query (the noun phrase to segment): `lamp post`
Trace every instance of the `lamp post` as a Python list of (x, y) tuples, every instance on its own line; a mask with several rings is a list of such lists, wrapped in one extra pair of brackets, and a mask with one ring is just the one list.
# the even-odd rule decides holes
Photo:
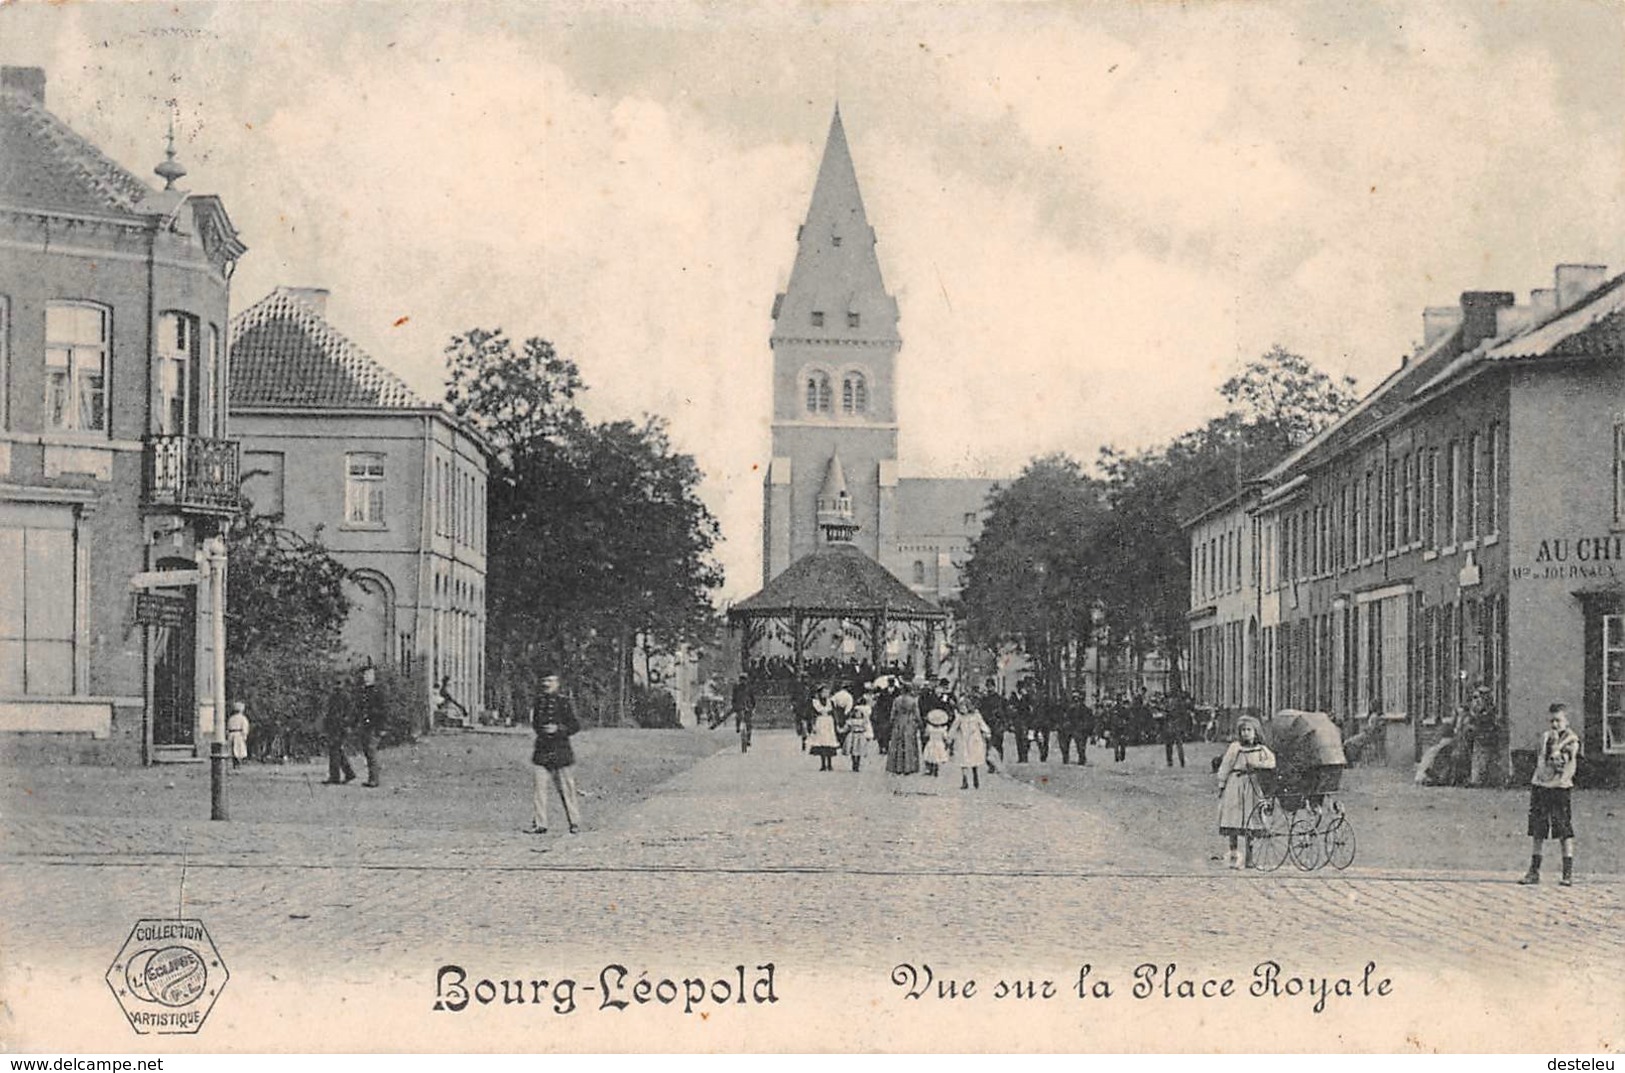
[(227, 555), (224, 539), (217, 536), (206, 541), (211, 610), (212, 646), (213, 667), (212, 671), (214, 720), (210, 745), (211, 819), (221, 821), (229, 820), (225, 778), (225, 765), (227, 753), (226, 719), (225, 648), (225, 590)]

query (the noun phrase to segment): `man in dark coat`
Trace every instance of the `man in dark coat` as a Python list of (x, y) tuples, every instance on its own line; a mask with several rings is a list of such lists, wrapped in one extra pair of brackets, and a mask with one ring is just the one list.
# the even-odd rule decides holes
[(1056, 724), (1056, 703), (1044, 693), (1034, 695), (1031, 722), (1040, 762), (1047, 762), (1049, 757), (1052, 731)]
[(1030, 736), (1034, 714), (1033, 709), (1033, 700), (1029, 680), (1024, 679), (1018, 685), (1017, 692), (1010, 700), (1008, 707), (1010, 725), (1015, 738), (1018, 763), (1027, 763), (1031, 746)]
[(359, 732), (362, 750), (367, 763), (368, 777), (363, 786), (375, 788), (381, 785), (380, 737), (383, 730), (385, 719), (383, 696), (377, 681), (377, 672), (369, 662), (362, 670), (356, 704), (357, 728)]
[(338, 784), (352, 782), (356, 776), (345, 750), (345, 741), (349, 720), (350, 697), (344, 682), (340, 680), (335, 682), (326, 699), (322, 725), (328, 760), (329, 770), (325, 784)]
[(736, 731), (740, 736), (742, 752), (748, 752), (751, 742), (756, 699), (754, 691), (747, 676), (741, 675), (733, 688), (731, 696), (731, 705), (736, 721)]
[(579, 832), (579, 809), (573, 768), (575, 760), (570, 739), (580, 728), (569, 698), (561, 692), (558, 674), (549, 673), (542, 680), (542, 691), (532, 711), (532, 725), (536, 735), (532, 759), (534, 768), (533, 819), (529, 833), (544, 834), (547, 830), (548, 792), (550, 785), (557, 790), (563, 802), (571, 835)]
[(1004, 738), (1006, 727), (1006, 706), (1004, 698), (999, 692), (994, 679), (988, 678), (977, 704), (990, 730), (989, 749), (997, 753), (1000, 761), (1004, 760)]
[(891, 678), (880, 688), (872, 709), (871, 720), (879, 753), (883, 755), (888, 753), (891, 735), (893, 706), (898, 690), (895, 678)]
[(1190, 733), (1191, 721), (1191, 701), (1182, 691), (1176, 691), (1165, 699), (1166, 710), (1161, 721), (1161, 739), (1165, 749), (1166, 766), (1173, 767), (1176, 750), (1180, 768), (1185, 767), (1185, 757), (1184, 744)]

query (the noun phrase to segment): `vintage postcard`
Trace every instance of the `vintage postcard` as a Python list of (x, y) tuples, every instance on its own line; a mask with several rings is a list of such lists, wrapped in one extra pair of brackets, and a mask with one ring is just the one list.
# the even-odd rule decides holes
[(20, 1052), (1333, 1052), (1613, 1054), (1625, 1035), (1625, 128), (1625, 19), (1617, 3), (410, 3), (0, 3), (0, 1048)]

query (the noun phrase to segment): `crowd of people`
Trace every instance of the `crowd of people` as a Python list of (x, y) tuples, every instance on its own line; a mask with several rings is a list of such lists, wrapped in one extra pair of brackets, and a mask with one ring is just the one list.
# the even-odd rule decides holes
[[(957, 757), (962, 767), (967, 756), (976, 757), (964, 773), (968, 789), (979, 785), (979, 769), (1005, 760), (1007, 742), (1013, 743), (1016, 763), (1048, 762), (1053, 751), (1062, 763), (1086, 764), (1088, 745), (1111, 746), (1116, 763), (1125, 761), (1129, 745), (1162, 743), (1168, 766), (1185, 766), (1185, 745), (1197, 733), (1190, 697), (1178, 691), (1167, 694), (1125, 693), (1102, 705), (1098, 714), (1081, 693), (1058, 698), (1047, 696), (1032, 679), (1023, 679), (1008, 696), (989, 678), (982, 690), (960, 695), (948, 679), (918, 680), (894, 669), (866, 678), (869, 666), (834, 664), (822, 669), (842, 672), (826, 679), (791, 678), (795, 727), (805, 750), (820, 759), (820, 770), (832, 770), (835, 755), (848, 756), (855, 771), (871, 751), (888, 757), (888, 772), (910, 775), (919, 769), (936, 776)], [(728, 708), (740, 733), (742, 752), (749, 749), (758, 688), (776, 679), (762, 676), (772, 661), (758, 661), (734, 685)]]

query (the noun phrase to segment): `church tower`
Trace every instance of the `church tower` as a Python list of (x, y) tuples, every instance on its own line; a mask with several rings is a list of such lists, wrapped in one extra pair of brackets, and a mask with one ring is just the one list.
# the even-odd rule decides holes
[(806, 219), (799, 232), (797, 251), (787, 290), (775, 298), (770, 346), (773, 352), (772, 459), (764, 479), (763, 584), (820, 545), (820, 494), (832, 471), (845, 483), (852, 527), (851, 542), (877, 561), (888, 538), (897, 477), (896, 358), (901, 345), (896, 300), (885, 290), (876, 254), (876, 236), (867, 219), (838, 107), (833, 117)]

